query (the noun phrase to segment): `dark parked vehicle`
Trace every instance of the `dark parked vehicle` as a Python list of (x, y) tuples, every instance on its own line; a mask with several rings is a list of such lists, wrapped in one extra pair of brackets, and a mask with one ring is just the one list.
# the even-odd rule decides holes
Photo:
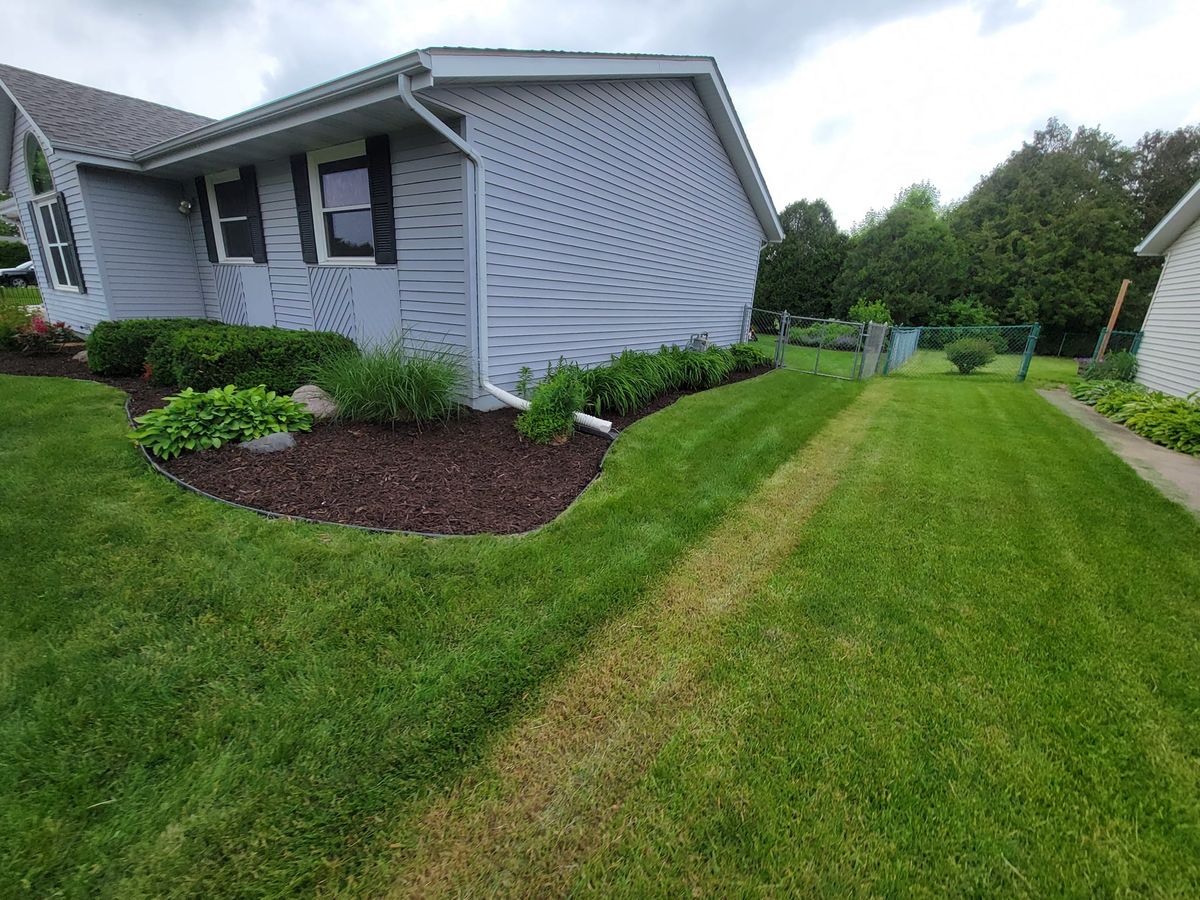
[(0, 287), (22, 287), (33, 286), (37, 284), (37, 278), (32, 261), (30, 260), (10, 268), (0, 269)]

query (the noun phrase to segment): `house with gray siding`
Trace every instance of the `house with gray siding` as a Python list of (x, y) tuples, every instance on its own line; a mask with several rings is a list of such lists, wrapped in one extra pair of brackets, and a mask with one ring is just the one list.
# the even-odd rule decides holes
[(469, 399), (480, 408), (496, 404), (491, 387), (512, 388), (523, 365), (538, 371), (561, 356), (589, 366), (620, 350), (682, 343), (700, 331), (722, 345), (743, 339), (762, 245), (783, 237), (774, 207), (716, 64), (711, 58), (431, 48), (413, 52), (218, 121), (0, 64), (0, 188), (14, 192), (50, 316), (86, 333), (100, 320), (168, 316), (205, 317), (231, 323), (338, 331), (366, 346), (396, 337), (457, 347), (475, 375)]
[(1155, 227), (1136, 249), (1139, 255), (1165, 257), (1159, 280), (1142, 326), (1143, 336), (1138, 355), (1139, 370), (1137, 380), (1150, 388), (1182, 398), (1200, 390), (1200, 183), (1199, 181)]

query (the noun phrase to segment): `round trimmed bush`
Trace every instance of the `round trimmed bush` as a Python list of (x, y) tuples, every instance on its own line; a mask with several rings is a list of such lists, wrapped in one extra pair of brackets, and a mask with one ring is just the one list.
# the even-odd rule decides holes
[(994, 360), (996, 354), (993, 346), (990, 341), (977, 338), (965, 338), (953, 342), (947, 345), (945, 349), (946, 355), (949, 360), (958, 370), (960, 374), (969, 374), (987, 365)]

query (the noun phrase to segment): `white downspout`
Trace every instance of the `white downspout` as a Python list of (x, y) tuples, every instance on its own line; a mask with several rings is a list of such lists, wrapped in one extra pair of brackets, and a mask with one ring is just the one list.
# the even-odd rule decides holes
[[(492, 384), (489, 379), (487, 277), (486, 252), (486, 205), (484, 161), (478, 151), (466, 140), (417, 100), (411, 89), (411, 75), (401, 73), (399, 77), (399, 93), (404, 103), (428, 125), (463, 153), (473, 166), (474, 176), (473, 208), (475, 257), (478, 376), (481, 387), (506, 405), (523, 410), (528, 409), (528, 402)], [(577, 411), (575, 417), (576, 424), (583, 429), (605, 435), (612, 431), (612, 423)]]

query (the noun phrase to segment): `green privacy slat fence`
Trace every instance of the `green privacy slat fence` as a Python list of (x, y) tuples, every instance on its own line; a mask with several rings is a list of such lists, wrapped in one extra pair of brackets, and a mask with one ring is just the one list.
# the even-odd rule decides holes
[(883, 372), (888, 375), (907, 377), (969, 376), (977, 380), (1024, 381), (1040, 331), (1038, 324), (1004, 326), (898, 327), (891, 329)]

